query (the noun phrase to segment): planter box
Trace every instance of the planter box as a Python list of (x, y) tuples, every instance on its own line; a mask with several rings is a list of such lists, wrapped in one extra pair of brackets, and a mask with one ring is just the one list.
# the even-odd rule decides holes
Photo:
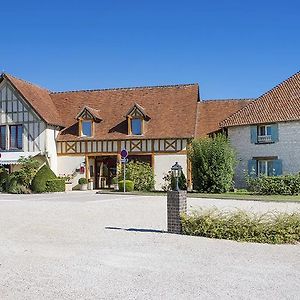
[(83, 184), (81, 185), (80, 186), (80, 190), (83, 191), (87, 191), (88, 185), (89, 184)]
[(72, 191), (72, 183), (70, 182), (66, 183), (65, 184), (65, 190), (66, 192), (71, 191)]

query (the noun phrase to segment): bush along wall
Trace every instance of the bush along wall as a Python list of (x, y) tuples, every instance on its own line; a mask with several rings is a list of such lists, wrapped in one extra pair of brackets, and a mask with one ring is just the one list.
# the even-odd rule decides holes
[(248, 189), (253, 192), (257, 194), (264, 195), (300, 195), (300, 173), (295, 175), (270, 176), (261, 176), (257, 177), (247, 176), (246, 179), (248, 185)]
[(215, 209), (208, 210), (201, 210), (189, 215), (182, 215), (182, 226), (183, 234), (213, 238), (234, 240), (239, 241), (276, 244), (291, 243), (296, 243), (300, 242), (300, 213), (289, 213), (269, 212), (265, 214), (253, 214), (243, 211), (232, 211), (226, 212)]
[(48, 192), (64, 192), (65, 190), (65, 180), (60, 178), (56, 178), (58, 179), (51, 179), (46, 181), (46, 187), (45, 191)]

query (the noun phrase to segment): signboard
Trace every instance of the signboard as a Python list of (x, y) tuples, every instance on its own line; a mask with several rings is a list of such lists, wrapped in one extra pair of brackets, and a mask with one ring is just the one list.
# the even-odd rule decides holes
[(121, 157), (123, 158), (127, 158), (128, 154), (128, 151), (126, 149), (122, 149), (120, 155), (121, 153)]

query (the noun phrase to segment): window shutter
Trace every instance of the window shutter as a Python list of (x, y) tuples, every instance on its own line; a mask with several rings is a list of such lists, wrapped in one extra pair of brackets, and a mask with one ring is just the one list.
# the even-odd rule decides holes
[(274, 160), (273, 163), (274, 175), (277, 176), (282, 175), (282, 160), (278, 159), (279, 160)]
[(257, 174), (257, 161), (255, 160), (249, 160), (248, 163), (248, 175), (252, 177), (255, 177)]
[(257, 143), (257, 126), (252, 126), (250, 127), (251, 137), (251, 143)]
[(272, 124), (271, 127), (271, 134), (272, 142), (278, 142), (279, 138), (278, 131), (278, 124)]

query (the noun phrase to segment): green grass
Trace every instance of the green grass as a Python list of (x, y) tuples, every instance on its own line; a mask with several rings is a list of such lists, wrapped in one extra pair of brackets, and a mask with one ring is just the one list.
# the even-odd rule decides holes
[[(232, 200), (230, 199), (237, 200), (253, 201), (276, 202), (300, 202), (300, 195), (295, 196), (285, 195), (254, 195), (248, 192), (240, 191), (242, 192), (231, 192), (219, 194), (189, 192), (186, 197), (193, 198), (200, 198), (217, 199)], [(126, 194), (136, 195), (149, 196), (166, 196), (167, 193), (162, 191), (147, 192), (134, 191)], [(115, 191), (105, 190), (100, 193), (120, 193), (119, 191)]]

